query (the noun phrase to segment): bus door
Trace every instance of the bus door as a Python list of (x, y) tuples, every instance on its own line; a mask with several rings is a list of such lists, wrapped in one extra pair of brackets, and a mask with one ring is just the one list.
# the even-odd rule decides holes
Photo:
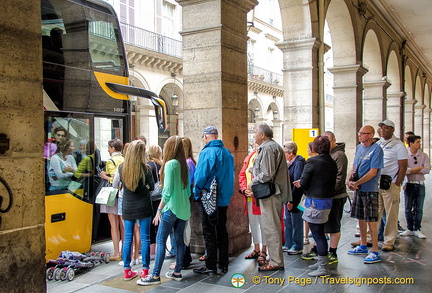
[(45, 143), (44, 147), (45, 169), (45, 184), (46, 188), (45, 207), (46, 253), (47, 260), (57, 258), (62, 250), (85, 252), (90, 251), (92, 236), (92, 193), (94, 189), (94, 168), (98, 159), (94, 152), (96, 152), (93, 133), (92, 116), (85, 114), (75, 114), (60, 112), (51, 112), (45, 111)]
[[(113, 139), (119, 139), (124, 143), (128, 141), (127, 118), (125, 117), (104, 117), (98, 116), (94, 118), (94, 133), (95, 141), (100, 153), (100, 160), (99, 171), (103, 170), (107, 160), (109, 160), (110, 156), (108, 150), (108, 142)], [(106, 213), (100, 213), (100, 204), (94, 204), (93, 211), (93, 241), (99, 241), (111, 238), (110, 224)], [(101, 180), (99, 177), (95, 177), (96, 180), (95, 185), (96, 185), (95, 190), (97, 190), (97, 186)], [(97, 197), (95, 193), (93, 197)]]

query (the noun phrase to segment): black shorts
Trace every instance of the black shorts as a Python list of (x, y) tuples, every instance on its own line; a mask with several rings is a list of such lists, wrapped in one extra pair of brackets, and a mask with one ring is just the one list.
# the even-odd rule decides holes
[(379, 192), (368, 192), (356, 191), (353, 199), (351, 213), (351, 217), (368, 222), (378, 222), (378, 202)]
[(326, 233), (336, 233), (340, 232), (341, 226), (341, 221), (343, 214), (343, 208), (347, 200), (347, 197), (343, 197), (345, 198), (341, 198), (333, 199), (332, 207), (329, 215), (328, 220), (325, 224), (324, 231)]

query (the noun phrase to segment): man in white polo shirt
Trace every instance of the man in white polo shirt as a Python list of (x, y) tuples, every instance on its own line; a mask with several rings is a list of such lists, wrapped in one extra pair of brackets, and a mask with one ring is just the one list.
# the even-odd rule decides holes
[[(386, 213), (386, 222), (384, 230), (384, 242), (382, 248), (383, 251), (390, 251), (394, 250), (395, 241), (398, 235), (398, 213), (399, 209), (401, 185), (405, 176), (407, 165), (408, 154), (403, 142), (394, 136), (395, 126), (393, 122), (389, 120), (385, 120), (378, 124), (381, 129), (381, 139), (376, 143), (382, 147), (384, 154), (384, 167), (381, 171), (379, 205), (379, 219), (381, 219), (384, 209)], [(388, 182), (387, 186), (384, 182)]]

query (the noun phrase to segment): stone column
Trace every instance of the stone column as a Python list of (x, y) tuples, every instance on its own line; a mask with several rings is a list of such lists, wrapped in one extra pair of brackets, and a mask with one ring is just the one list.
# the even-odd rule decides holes
[(281, 145), (283, 145), (284, 141), (283, 140), (283, 135), (282, 130), (283, 132), (282, 125), (283, 120), (273, 120), (273, 132), (274, 140)]
[(417, 100), (413, 100), (411, 99), (409, 100), (405, 100), (405, 132), (409, 131), (413, 131), (414, 133), (414, 113), (415, 113), (414, 109), (415, 105), (417, 102)]
[(425, 153), (430, 157), (430, 145), (431, 147), (430, 141), (431, 137), (430, 133), (431, 129), (430, 130), (431, 123), (430, 125), (431, 113), (432, 109), (426, 109), (424, 110), (423, 121), (423, 128), (424, 132), (422, 138), (422, 148)]
[(284, 131), (284, 137), (288, 140), (292, 140), (292, 128), (308, 128), (319, 127), (319, 105), (318, 82), (318, 65), (317, 61), (318, 51), (321, 42), (315, 38), (310, 38), (301, 40), (289, 40), (276, 44), (283, 51), (284, 93), (284, 114), (286, 127)]
[(386, 90), (391, 84), (384, 80), (380, 80), (378, 81), (369, 81), (363, 83), (364, 91), (363, 96), (364, 102), (363, 117), (365, 125), (371, 125), (375, 128), (378, 127), (378, 123), (382, 121), (387, 117), (386, 112), (387, 101), (386, 98)]
[[(235, 165), (236, 183), (228, 210), (228, 220), (227, 225), (229, 237), (229, 252), (233, 253), (245, 249), (251, 245), (247, 218), (244, 214), (243, 195), (238, 193), (238, 173), (247, 154), (248, 141), (247, 116), (247, 45), (246, 14), (259, 2), (252, 0), (176, 0), (182, 6), (183, 22), (183, 61), (184, 101), (184, 135), (190, 137), (192, 141), (194, 152), (198, 153), (203, 147), (203, 142), (201, 138), (204, 127), (212, 124), (219, 129), (219, 137), (235, 157)], [(205, 248), (201, 232), (201, 221), (198, 208), (194, 203), (192, 213), (191, 226), (192, 230), (191, 241), (191, 250), (197, 252), (203, 252)]]
[(334, 121), (338, 121), (334, 125), (334, 132), (338, 142), (345, 142), (346, 146), (346, 153), (351, 163), (355, 153), (355, 148), (358, 142), (357, 131), (363, 126), (362, 117), (363, 110), (362, 103), (362, 77), (367, 73), (367, 69), (359, 65), (351, 65), (349, 66), (344, 66), (329, 68), (329, 71), (333, 74), (334, 80)]
[(0, 217), (0, 292), (46, 292), (45, 269), (45, 214), (44, 161), (43, 157), (44, 139), (44, 128), (42, 86), (42, 53), (41, 44), (40, 1), (3, 1), (0, 11), (0, 96), (0, 136), (2, 140), (0, 144), (4, 150), (0, 152), (0, 194), (2, 198)]
[(414, 133), (422, 137), (424, 136), (424, 128), (423, 130), (424, 124), (423, 126), (424, 119), (423, 117), (424, 113), (424, 109), (428, 106), (424, 105), (415, 105), (414, 119)]
[(394, 134), (398, 137), (403, 138), (404, 131), (405, 127), (403, 121), (404, 100), (405, 94), (404, 92), (388, 92), (387, 95), (387, 113), (386, 118), (394, 122), (397, 128)]
[(137, 122), (138, 124), (136, 130), (136, 135), (143, 135), (146, 137), (148, 145), (158, 144), (158, 132), (155, 120), (154, 108), (153, 105), (149, 105), (144, 98), (139, 98), (140, 103), (136, 105)]

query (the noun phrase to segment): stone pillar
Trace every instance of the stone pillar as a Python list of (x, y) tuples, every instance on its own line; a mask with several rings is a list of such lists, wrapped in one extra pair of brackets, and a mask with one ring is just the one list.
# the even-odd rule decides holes
[(284, 41), (276, 45), (283, 51), (284, 93), (284, 112), (285, 122), (284, 137), (288, 140), (292, 140), (292, 128), (308, 128), (319, 127), (319, 105), (318, 82), (318, 65), (317, 61), (318, 51), (321, 42), (314, 37), (309, 39)]
[[(0, 192), (2, 199), (0, 217), (0, 276), (1, 292), (46, 292), (45, 269), (45, 225), (44, 204), (45, 200), (43, 148), (44, 144), (42, 82), (42, 61), (40, 11), (40, 1), (3, 1), (0, 13), (0, 97), (0, 133), (2, 137), (10, 140), (0, 144), (8, 149), (0, 153)], [(7, 189), (6, 184), (10, 189), (10, 194)]]
[(430, 145), (431, 147), (430, 141), (431, 137), (430, 132), (431, 131), (430, 126), (431, 112), (432, 110), (430, 109), (426, 109), (424, 110), (423, 121), (423, 130), (424, 130), (422, 138), (422, 148), (425, 153), (430, 157)]
[(386, 90), (391, 84), (384, 80), (380, 80), (378, 81), (369, 81), (363, 83), (364, 91), (363, 96), (364, 102), (363, 117), (365, 125), (371, 125), (375, 128), (378, 127), (378, 123), (382, 121), (386, 118), (386, 108), (387, 104), (386, 95)]
[(415, 110), (414, 112), (414, 107), (417, 102), (417, 100), (413, 100), (409, 99), (411, 100), (405, 100), (405, 132), (409, 131), (413, 131), (414, 133), (414, 116)]
[(155, 120), (154, 108), (153, 105), (149, 105), (147, 101), (143, 98), (138, 98), (142, 103), (136, 105), (136, 115), (139, 116), (135, 118), (137, 119), (136, 135), (143, 135), (146, 137), (148, 145), (158, 144), (158, 132)]
[[(254, 0), (175, 0), (182, 6), (183, 24), (183, 53), (184, 109), (184, 135), (189, 137), (192, 141), (194, 152), (198, 152), (203, 148), (202, 133), (205, 126), (213, 125), (219, 129), (219, 137), (235, 157), (235, 172), (236, 176), (232, 199), (228, 209), (228, 218), (227, 225), (229, 237), (229, 253), (234, 253), (249, 247), (251, 243), (247, 218), (244, 214), (243, 195), (238, 193), (238, 173), (247, 154), (248, 141), (247, 116), (248, 97), (247, 80), (247, 32), (246, 28), (247, 14), (258, 2)], [(205, 248), (201, 232), (201, 221), (198, 208), (194, 203), (192, 210), (191, 226), (192, 230), (191, 241), (191, 250), (197, 252), (203, 252)]]
[(397, 129), (395, 131), (394, 135), (403, 139), (404, 129), (405, 129), (403, 121), (403, 114), (404, 104), (403, 104), (405, 93), (403, 92), (388, 92), (387, 95), (387, 113), (386, 118), (394, 122)]
[(424, 132), (423, 128), (424, 126), (423, 124), (424, 120), (423, 116), (424, 114), (424, 109), (428, 106), (424, 105), (415, 105), (414, 114), (414, 130), (413, 130), (415, 134), (420, 136), (422, 137), (424, 136)]
[(282, 125), (283, 120), (273, 120), (273, 139), (278, 143), (281, 145), (283, 145), (284, 141), (283, 140), (283, 135), (282, 130), (283, 132)]
[(367, 73), (367, 69), (359, 65), (352, 65), (350, 66), (344, 66), (329, 68), (329, 71), (333, 74), (334, 80), (334, 121), (338, 121), (334, 125), (334, 132), (338, 142), (345, 142), (346, 146), (346, 153), (351, 165), (355, 152), (355, 148), (358, 142), (357, 131), (363, 126), (362, 117), (363, 110), (362, 103), (362, 77)]

